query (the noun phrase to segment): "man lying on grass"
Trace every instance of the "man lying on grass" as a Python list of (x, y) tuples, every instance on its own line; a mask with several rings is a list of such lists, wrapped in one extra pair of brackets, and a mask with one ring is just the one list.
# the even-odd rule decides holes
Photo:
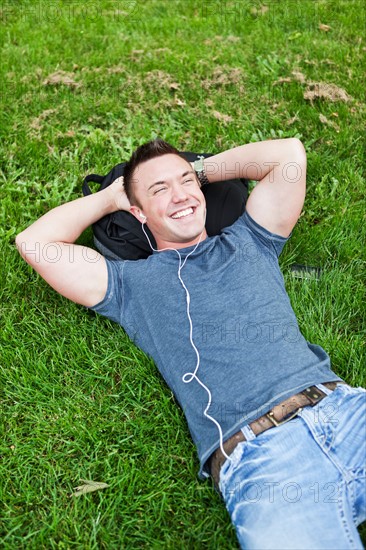
[[(278, 263), (278, 258), (301, 213), (306, 190), (306, 154), (298, 139), (283, 139), (243, 145), (206, 159), (198, 174), (174, 147), (158, 139), (138, 148), (125, 167), (124, 188), (119, 179), (105, 190), (54, 208), (18, 236), (16, 242), (21, 255), (59, 293), (121, 324), (135, 343), (151, 356), (182, 407), (199, 456), (201, 478), (212, 476), (224, 499), (243, 548), (264, 549), (363, 548), (355, 525), (366, 519), (365, 477), (366, 447), (366, 390), (349, 387), (331, 370), (329, 357), (320, 346), (307, 342), (301, 334), (286, 291)], [(129, 210), (143, 225), (148, 224), (157, 244), (157, 250), (145, 261), (113, 261), (73, 243), (87, 227), (102, 217), (119, 209)], [(259, 181), (250, 195), (244, 212), (234, 224), (213, 237), (208, 237), (205, 228), (206, 207), (201, 185), (234, 177)], [(58, 247), (60, 260), (53, 264), (42, 252), (51, 244)]]

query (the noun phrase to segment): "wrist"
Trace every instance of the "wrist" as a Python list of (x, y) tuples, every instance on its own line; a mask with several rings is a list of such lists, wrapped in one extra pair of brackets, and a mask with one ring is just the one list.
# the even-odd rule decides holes
[(209, 181), (206, 174), (204, 166), (204, 158), (203, 156), (199, 156), (198, 160), (196, 160), (193, 164), (196, 174), (201, 186), (209, 184)]
[(118, 206), (117, 195), (116, 191), (111, 185), (95, 194), (99, 195), (102, 200), (102, 204), (103, 216), (110, 214), (118, 210)]
[(110, 213), (121, 210), (128, 211), (130, 210), (130, 203), (125, 192), (124, 187), (124, 181), (123, 176), (118, 177), (112, 184), (105, 189), (110, 194), (108, 199), (110, 202)]

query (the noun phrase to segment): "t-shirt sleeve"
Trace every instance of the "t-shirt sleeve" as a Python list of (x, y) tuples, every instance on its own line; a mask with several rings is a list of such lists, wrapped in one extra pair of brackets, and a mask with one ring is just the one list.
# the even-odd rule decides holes
[(90, 309), (122, 325), (123, 301), (123, 276), (124, 260), (118, 261), (106, 259), (106, 263), (108, 272), (108, 284), (106, 293), (103, 299), (95, 305), (89, 308)]
[(286, 243), (291, 237), (292, 233), (287, 237), (284, 237), (271, 232), (257, 223), (248, 213), (249, 212), (245, 211), (241, 217), (241, 219), (245, 226), (267, 247), (279, 257)]

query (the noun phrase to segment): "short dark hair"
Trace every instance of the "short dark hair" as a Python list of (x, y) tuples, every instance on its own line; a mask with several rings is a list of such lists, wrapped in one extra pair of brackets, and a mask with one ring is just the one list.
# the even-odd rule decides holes
[(163, 155), (170, 154), (174, 154), (181, 156), (178, 150), (173, 146), (161, 139), (157, 138), (140, 146), (133, 152), (129, 160), (124, 167), (124, 186), (126, 194), (131, 204), (139, 205), (134, 192), (133, 185), (133, 175), (137, 167), (144, 162)]

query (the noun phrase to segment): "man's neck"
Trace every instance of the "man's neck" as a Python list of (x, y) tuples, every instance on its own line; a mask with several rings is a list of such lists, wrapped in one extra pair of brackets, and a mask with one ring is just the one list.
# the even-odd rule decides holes
[(208, 238), (207, 232), (205, 228), (200, 235), (193, 239), (189, 241), (181, 242), (172, 242), (156, 239), (157, 247), (157, 251), (162, 251), (168, 249), (173, 249), (177, 250), (194, 246), (202, 242)]

